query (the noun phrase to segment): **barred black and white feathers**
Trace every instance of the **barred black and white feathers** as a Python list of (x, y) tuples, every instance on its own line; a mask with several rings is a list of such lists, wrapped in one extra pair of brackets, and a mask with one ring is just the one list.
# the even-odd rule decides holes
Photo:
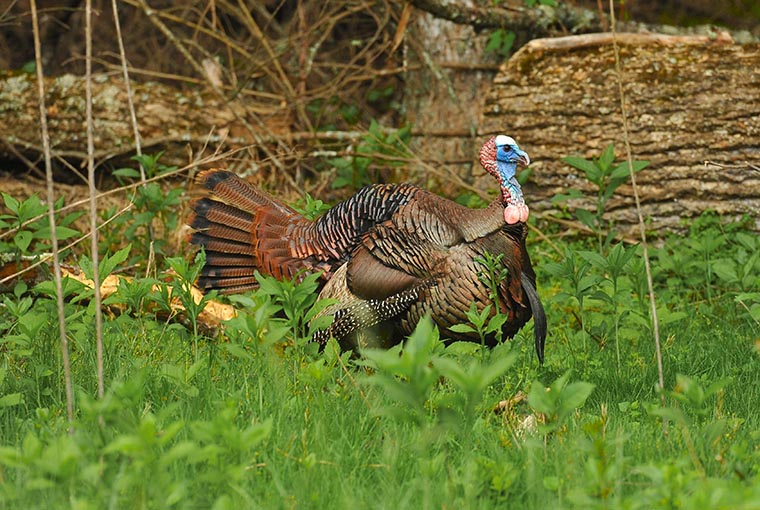
[[(546, 320), (535, 286), (535, 275), (525, 246), (527, 210), (512, 167), (530, 160), (511, 138), (502, 136), (489, 140), (481, 151), (481, 162), (499, 181), (502, 196), (485, 209), (470, 209), (409, 184), (372, 185), (364, 188), (313, 222), (226, 170), (211, 170), (200, 173), (198, 182), (210, 191), (210, 195), (193, 203), (191, 242), (206, 249), (206, 264), (197, 283), (203, 289), (231, 293), (256, 287), (255, 270), (279, 278), (292, 278), (301, 271), (322, 271), (321, 297), (337, 299), (338, 304), (326, 311), (335, 317), (332, 326), (314, 337), (320, 343), (333, 336), (350, 348), (357, 334), (378, 325), (392, 344), (411, 332), (422, 317), (429, 314), (447, 338), (475, 340), (479, 337), (450, 331), (452, 325), (467, 322), (466, 313), (474, 302), (480, 311), (491, 302), (489, 286), (479, 277), (485, 269), (480, 262), (487, 254), (500, 255), (508, 276), (498, 283), (498, 310), (509, 317), (503, 328), (504, 337), (512, 337), (533, 315), (534, 319), (535, 345), (539, 360), (543, 361)], [(496, 340), (492, 334), (487, 340), (491, 344)]]

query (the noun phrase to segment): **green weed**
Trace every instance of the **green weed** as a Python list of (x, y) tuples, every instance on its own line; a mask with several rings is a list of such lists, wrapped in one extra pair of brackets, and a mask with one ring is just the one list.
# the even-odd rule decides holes
[[(104, 326), (106, 395), (96, 400), (95, 352), (90, 290), (75, 281), (63, 280), (76, 406), (73, 434), (69, 434), (52, 280), (33, 286), (19, 283), (0, 300), (0, 508), (450, 508), (683, 509), (760, 507), (760, 403), (758, 349), (758, 241), (755, 233), (708, 213), (692, 223), (687, 238), (672, 235), (651, 250), (664, 341), (665, 395), (658, 391), (646, 296), (638, 247), (607, 242), (608, 229), (615, 229), (592, 213), (595, 237), (566, 241), (566, 251), (552, 260), (541, 240), (531, 247), (551, 327), (545, 364), (538, 367), (525, 330), (490, 350), (473, 341), (444, 344), (432, 322), (424, 319), (405, 343), (386, 351), (343, 353), (334, 340), (319, 349), (310, 336), (330, 318), (316, 318), (327, 304), (316, 300), (317, 275), (284, 282), (258, 275), (259, 290), (229, 298), (240, 312), (216, 333), (201, 330), (198, 320), (203, 304), (191, 302), (189, 290), (202, 261), (158, 257), (156, 270), (168, 277), (125, 279), (105, 302)], [(125, 247), (102, 252), (100, 277), (119, 271), (147, 255), (145, 236)], [(471, 310), (462, 328), (484, 336), (500, 329), (500, 314)], [(504, 276), (497, 258), (484, 257), (482, 280), (490, 286)], [(46, 249), (36, 236), (40, 223), (28, 245), (7, 240), (9, 249), (30, 254)], [(3, 229), (29, 215), (19, 202)], [(185, 303), (186, 316), (177, 317), (173, 299)], [(79, 263), (87, 275), (93, 271), (86, 256)], [(314, 201), (304, 207), (315, 214), (322, 206)]]
[[(31, 196), (25, 200), (19, 200), (2, 191), (2, 197), (5, 207), (9, 212), (5, 214), (0, 214), (0, 232), (5, 233), (15, 228), (13, 235), (0, 237), (0, 262), (18, 261), (22, 257), (37, 257), (52, 250), (49, 221), (47, 215), (47, 207), (36, 194)], [(64, 241), (80, 234), (70, 226), (81, 216), (82, 212), (72, 212), (64, 215), (56, 213), (56, 236), (59, 241)], [(56, 202), (54, 209), (58, 211), (63, 205), (63, 197)]]
[[(109, 228), (101, 232), (99, 249), (103, 252), (115, 251), (123, 247), (125, 241), (132, 244), (134, 250), (130, 265), (148, 263), (141, 255), (151, 253), (160, 260), (169, 255), (168, 232), (175, 232), (179, 225), (180, 219), (178, 212), (184, 190), (181, 186), (171, 186), (166, 188), (157, 180), (136, 187), (132, 198), (133, 210), (128, 214), (118, 214), (117, 208), (110, 208), (101, 215), (101, 220), (109, 221)], [(163, 165), (159, 162), (162, 152), (152, 155), (135, 156), (132, 158), (142, 166), (148, 179), (173, 172), (177, 167)], [(136, 182), (140, 176), (138, 170), (131, 168), (119, 168), (112, 173), (120, 179)]]
[(384, 166), (390, 168), (399, 167), (411, 157), (407, 148), (411, 135), (411, 127), (407, 126), (391, 131), (384, 130), (381, 125), (373, 119), (367, 133), (356, 147), (354, 156), (330, 159), (330, 163), (336, 170), (337, 175), (332, 184), (332, 188), (339, 188), (348, 187), (352, 189), (358, 189), (366, 185), (379, 182), (378, 175), (372, 170), (377, 168), (379, 162)]
[[(587, 227), (596, 235), (599, 247), (597, 251), (602, 252), (610, 243), (615, 235), (614, 225), (611, 221), (605, 220), (604, 215), (607, 204), (617, 189), (629, 179), (630, 175), (627, 162), (615, 163), (614, 145), (610, 144), (605, 148), (597, 159), (591, 160), (574, 156), (564, 157), (563, 161), (583, 172), (586, 179), (596, 190), (596, 209), (591, 211), (586, 209), (576, 208), (575, 213), (578, 220)], [(579, 190), (570, 189), (567, 194), (558, 194), (553, 200), (556, 204), (572, 199), (584, 196)], [(635, 160), (633, 164), (633, 171), (638, 172), (648, 166), (649, 162)]]

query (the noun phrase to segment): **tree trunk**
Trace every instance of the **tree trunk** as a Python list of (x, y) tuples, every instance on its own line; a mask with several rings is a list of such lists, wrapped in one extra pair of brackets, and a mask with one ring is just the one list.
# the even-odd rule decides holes
[[(484, 52), (488, 38), (488, 33), (478, 33), (469, 25), (454, 23), (417, 9), (413, 9), (404, 48), (404, 65), (408, 68), (404, 75), (405, 86), (403, 94), (404, 112), (407, 120), (413, 127), (414, 136), (412, 147), (416, 155), (433, 167), (447, 170), (461, 177), (468, 177), (472, 168), (473, 147), (478, 143), (477, 133), (480, 111), (479, 106), (499, 68), (501, 57)], [(447, 193), (455, 193), (455, 189), (443, 189)], [(447, 181), (443, 179), (439, 184), (446, 185)]]
[[(676, 228), (709, 208), (731, 218), (751, 214), (756, 228), (760, 231), (760, 48), (756, 45), (739, 46), (726, 39), (711, 40), (701, 37), (671, 37), (652, 34), (618, 34), (618, 40), (633, 159), (648, 160), (651, 165), (636, 175), (644, 214), (650, 229)], [(520, 50), (501, 68), (484, 102), (479, 130), (481, 135), (504, 133), (514, 137), (533, 159), (531, 181), (525, 186), (526, 200), (533, 210), (548, 215), (561, 214), (551, 198), (572, 188), (583, 190), (586, 198), (572, 205), (596, 210), (596, 191), (582, 172), (561, 161), (567, 155), (596, 158), (607, 145), (614, 142), (617, 161), (625, 160), (624, 135), (612, 37), (609, 33), (534, 40)], [(622, 185), (609, 202), (605, 216), (626, 232), (638, 222), (631, 185)]]

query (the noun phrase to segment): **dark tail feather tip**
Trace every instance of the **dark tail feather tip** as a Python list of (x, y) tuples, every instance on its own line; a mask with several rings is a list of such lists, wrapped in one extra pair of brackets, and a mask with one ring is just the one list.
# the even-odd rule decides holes
[(523, 273), (522, 278), (522, 285), (528, 298), (531, 308), (534, 320), (534, 327), (535, 345), (536, 351), (540, 364), (543, 364), (544, 360), (545, 341), (547, 333), (547, 323), (544, 309), (535, 287), (533, 283)]
[(199, 181), (206, 187), (211, 190), (215, 189), (218, 184), (219, 184), (236, 175), (231, 172), (224, 170), (209, 170), (199, 175)]
[(194, 200), (191, 204), (191, 209), (195, 212), (196, 216), (201, 217), (205, 217), (209, 209), (210, 209), (219, 202), (207, 197), (205, 197), (198, 199)]

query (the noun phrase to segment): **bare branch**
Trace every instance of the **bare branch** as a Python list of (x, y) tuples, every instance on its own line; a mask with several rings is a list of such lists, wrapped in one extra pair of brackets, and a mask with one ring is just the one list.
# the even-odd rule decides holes
[(472, 6), (466, 5), (462, 2), (447, 0), (410, 0), (414, 6), (433, 15), (456, 23), (469, 25), (478, 30), (484, 29), (507, 28), (514, 30), (525, 30), (537, 37), (558, 30), (575, 32), (600, 31), (606, 21), (593, 11), (572, 6), (564, 2), (555, 7), (544, 6), (536, 7), (496, 7)]
[(57, 310), (65, 386), (65, 390), (69, 428), (69, 433), (73, 435), (74, 405), (74, 400), (68, 342), (66, 330), (62, 279), (60, 262), (58, 254), (58, 242), (55, 225), (54, 206), (55, 202), (51, 158), (50, 138), (48, 128), (43, 75), (40, 35), (36, 1), (32, 0), (30, 4), (31, 10), (34, 40), (36, 73), (39, 97), (38, 102), (40, 113), (40, 127), (43, 146), (46, 173), (48, 212), (51, 242), (53, 250), (53, 260)]

